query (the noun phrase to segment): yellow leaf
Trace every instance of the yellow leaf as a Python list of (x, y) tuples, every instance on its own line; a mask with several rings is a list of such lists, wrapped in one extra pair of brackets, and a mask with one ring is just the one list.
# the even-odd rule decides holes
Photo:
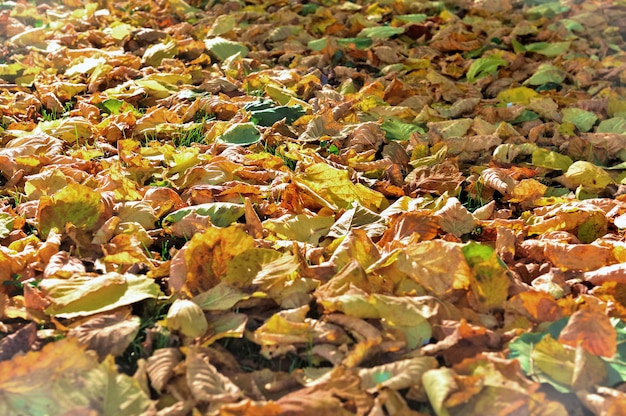
[(606, 188), (609, 184), (613, 183), (613, 180), (609, 174), (603, 169), (587, 161), (577, 161), (570, 165), (566, 172), (561, 176), (556, 179), (562, 184), (572, 190), (580, 186), (585, 190), (591, 192), (597, 192)]
[(327, 235), (335, 220), (333, 216), (326, 216), (301, 214), (297, 215), (290, 214), (286, 214), (279, 218), (267, 220), (263, 222), (263, 227), (275, 233), (278, 238), (288, 240), (294, 240), (304, 242), (315, 245), (319, 244), (319, 240)]
[(352, 229), (339, 245), (329, 260), (333, 264), (339, 269), (343, 268), (347, 264), (355, 258), (364, 269), (368, 267), (374, 263), (381, 257), (377, 247), (368, 236), (365, 230), (356, 229)]
[(189, 242), (183, 247), (184, 253), (184, 260), (186, 267), (186, 288), (193, 293), (203, 292), (218, 284), (221, 279), (225, 276), (229, 263), (233, 257), (253, 247), (254, 241), (238, 224), (224, 228), (210, 227), (203, 233), (195, 234)]
[(460, 244), (438, 240), (433, 240), (410, 245), (401, 252), (398, 259), (398, 268), (420, 284), (426, 289), (436, 295), (446, 295), (457, 289), (465, 289), (469, 287), (471, 272), (464, 255)]
[(536, 199), (543, 196), (548, 188), (547, 186), (541, 183), (534, 179), (523, 179), (514, 187), (509, 197), (509, 201), (514, 203), (527, 201), (531, 202)]
[(208, 323), (202, 309), (194, 301), (183, 299), (177, 299), (171, 306), (167, 315), (167, 327), (172, 330), (176, 330), (189, 337), (194, 338), (199, 337), (205, 334), (208, 328)]
[(338, 208), (348, 208), (352, 202), (356, 201), (361, 205), (371, 210), (379, 212), (388, 206), (388, 202), (382, 194), (376, 191), (370, 189), (359, 183), (355, 184), (350, 180), (348, 171), (334, 168), (324, 163), (317, 163), (306, 168), (304, 174), (295, 177), (294, 181), (299, 184), (303, 184), (330, 203)]
[(517, 87), (513, 88), (507, 89), (499, 93), (497, 97), (500, 102), (504, 104), (514, 103), (523, 104), (529, 104), (531, 100), (540, 96), (537, 92), (530, 88), (524, 87)]
[(65, 231), (67, 223), (71, 223), (78, 228), (88, 231), (95, 230), (103, 221), (101, 217), (105, 211), (104, 204), (99, 193), (86, 186), (75, 183), (70, 183), (64, 188), (55, 193), (52, 197), (43, 196), (40, 200), (38, 213), (39, 229), (41, 234), (45, 239), (52, 228), (57, 228), (61, 233)]

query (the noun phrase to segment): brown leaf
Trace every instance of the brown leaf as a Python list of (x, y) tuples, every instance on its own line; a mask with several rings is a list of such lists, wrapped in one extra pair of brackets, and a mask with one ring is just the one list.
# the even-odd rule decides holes
[(114, 314), (97, 316), (80, 325), (72, 329), (68, 333), (68, 337), (72, 337), (76, 338), (83, 344), (96, 351), (101, 359), (110, 354), (114, 356), (120, 356), (130, 344), (138, 333), (140, 325), (140, 318), (135, 316), (127, 317), (125, 311)]
[(30, 323), (12, 334), (9, 335), (0, 340), (0, 361), (10, 360), (14, 355), (28, 351), (36, 340), (37, 338), (37, 328), (35, 323)]
[(213, 403), (218, 402), (233, 402), (237, 400), (241, 397), (241, 391), (230, 379), (218, 372), (216, 368), (200, 355), (197, 350), (192, 348), (187, 355), (185, 362), (187, 369), (186, 375), (189, 388), (194, 398), (200, 402), (209, 402)]
[(600, 312), (592, 310), (585, 309), (576, 312), (571, 316), (566, 326), (561, 332), (558, 339), (561, 343), (575, 347), (580, 343), (584, 349), (592, 354), (607, 357), (613, 357), (617, 350), (617, 333), (608, 316)]
[(181, 360), (181, 352), (176, 348), (161, 348), (154, 351), (147, 361), (147, 371), (152, 387), (161, 393), (174, 374), (174, 369)]
[(508, 172), (503, 169), (493, 168), (487, 168), (481, 172), (481, 176), (483, 179), (486, 185), (494, 189), (499, 192), (503, 195), (506, 196), (510, 195), (513, 191), (516, 185), (516, 181), (511, 178)]
[(445, 206), (435, 212), (435, 215), (439, 217), (439, 224), (442, 230), (459, 237), (472, 231), (476, 225), (476, 221), (470, 212), (466, 208), (462, 206), (459, 200), (455, 197), (451, 197), (446, 202)]

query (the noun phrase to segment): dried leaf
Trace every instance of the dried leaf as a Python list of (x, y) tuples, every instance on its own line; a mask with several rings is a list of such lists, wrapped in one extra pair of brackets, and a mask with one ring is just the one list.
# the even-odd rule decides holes
[(212, 365), (195, 349), (190, 349), (185, 360), (187, 371), (187, 383), (192, 394), (195, 399), (201, 402), (221, 402), (226, 403), (233, 402), (241, 397), (241, 391), (232, 381), (217, 371), (217, 369)]
[(75, 337), (83, 344), (96, 351), (101, 359), (110, 354), (116, 357), (121, 355), (127, 348), (138, 333), (140, 326), (140, 318), (134, 316), (126, 317), (124, 313), (116, 313), (118, 314), (104, 315), (95, 317), (80, 325), (72, 329), (68, 333), (68, 337)]

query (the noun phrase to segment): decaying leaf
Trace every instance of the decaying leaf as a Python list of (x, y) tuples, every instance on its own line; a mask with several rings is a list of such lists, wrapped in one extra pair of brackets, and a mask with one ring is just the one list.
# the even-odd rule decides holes
[(517, 415), (620, 414), (625, 402), (621, 387), (626, 381), (626, 241), (626, 88), (625, 1), (364, 1), (176, 0), (155, 2), (52, 0), (45, 2), (3, 2), (0, 6), (0, 399), (0, 414), (85, 415), (280, 415), (357, 414)]

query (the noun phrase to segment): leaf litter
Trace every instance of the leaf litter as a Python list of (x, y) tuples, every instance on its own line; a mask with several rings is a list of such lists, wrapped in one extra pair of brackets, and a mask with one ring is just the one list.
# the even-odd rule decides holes
[(317, 414), (560, 415), (615, 414), (626, 404), (625, 298), (626, 134), (626, 2), (513, 1), (439, 2), (397, 0), (340, 2), (178, 1), (147, 3), (134, 0), (86, 3), (67, 0), (53, 3), (0, 1), (0, 318), (0, 407), (3, 414), (231, 414)]

